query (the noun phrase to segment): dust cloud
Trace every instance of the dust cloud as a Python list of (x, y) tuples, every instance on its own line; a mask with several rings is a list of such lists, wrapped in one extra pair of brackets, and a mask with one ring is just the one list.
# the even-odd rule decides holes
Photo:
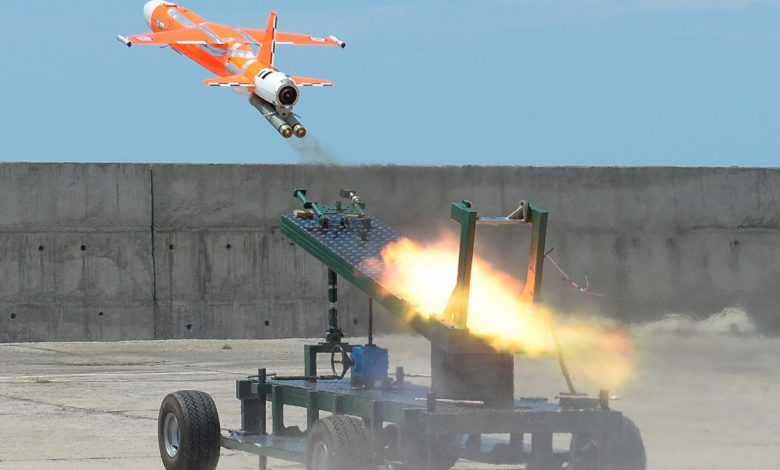
[[(780, 338), (767, 334), (759, 329), (748, 311), (739, 307), (732, 307), (701, 318), (676, 313), (667, 315), (658, 321), (630, 326), (630, 332), (636, 344), (637, 357), (636, 374), (622, 388), (609, 391), (620, 398), (612, 403), (613, 408), (621, 411), (640, 427), (648, 454), (648, 469), (679, 470), (731, 470), (737, 468), (775, 468), (780, 460), (780, 373)], [(534, 358), (520, 355), (515, 358), (515, 395), (552, 398), (567, 388), (554, 357)], [(410, 335), (390, 335), (378, 338), (378, 344), (390, 348), (391, 367), (404, 366), (409, 373), (430, 374), (430, 345), (425, 339)], [(577, 388), (592, 395), (602, 387), (591, 381), (577, 368), (570, 367)], [(430, 378), (411, 379), (421, 384), (429, 383)], [(569, 361), (575, 365), (576, 357)]]
[(720, 335), (743, 336), (760, 336), (759, 329), (747, 311), (740, 307), (730, 307), (707, 318), (699, 319), (689, 315), (679, 314), (669, 314), (660, 320), (633, 327), (637, 333), (646, 335), (663, 333), (685, 335)]
[[(177, 389), (201, 389), (213, 395), (217, 403), (223, 426), (232, 428), (240, 423), (234, 380), (262, 366), (284, 374), (298, 374), (302, 365), (302, 347), (312, 339), (231, 340), (229, 350), (223, 340), (141, 341), (113, 343), (49, 343), (0, 346), (0, 470), (56, 470), (65, 468), (98, 469), (110, 464), (114, 470), (161, 468), (156, 446), (157, 428), (154, 422), (161, 397)], [(635, 376), (621, 390), (609, 390), (621, 398), (610, 405), (622, 412), (641, 428), (650, 470), (719, 470), (779, 468), (780, 450), (780, 339), (754, 327), (749, 310), (731, 308), (699, 320), (679, 314), (630, 328), (640, 355)], [(554, 357), (516, 356), (514, 373), (516, 397), (554, 397), (566, 388)], [(375, 336), (378, 345), (389, 348), (391, 369), (403, 365), (409, 374), (430, 374), (430, 342), (418, 336), (407, 334)], [(257, 468), (256, 456), (226, 451), (220, 461), (220, 470)], [(584, 384), (581, 370), (571, 367), (575, 382), (584, 393), (596, 394), (600, 386)], [(292, 408), (285, 411), (292, 424), (304, 426), (305, 409)], [(461, 470), (497, 468), (463, 461), (454, 468)], [(272, 468), (300, 468), (273, 460)], [(430, 378), (410, 377), (410, 382), (429, 384)], [(96, 431), (105, 445), (95, 452)], [(350, 344), (366, 343), (366, 338), (349, 337)], [(98, 357), (101, 367), (85, 367)]]

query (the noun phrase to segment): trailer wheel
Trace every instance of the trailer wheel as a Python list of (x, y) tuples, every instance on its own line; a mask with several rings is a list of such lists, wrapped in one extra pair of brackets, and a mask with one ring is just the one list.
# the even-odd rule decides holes
[[(646, 454), (640, 430), (630, 419), (624, 416), (620, 430), (609, 436), (609, 443), (606, 449), (600, 449), (596, 436), (589, 434), (578, 434), (573, 436), (571, 446), (571, 461), (566, 469), (573, 470), (646, 470)], [(598, 464), (600, 456), (604, 459), (603, 467)]]
[(213, 400), (208, 394), (197, 391), (180, 391), (167, 395), (161, 404), (158, 421), (158, 443), (163, 464), (167, 470), (215, 470), (220, 456), (220, 424), (217, 410)]
[(307, 448), (306, 461), (306, 470), (364, 470), (375, 468), (372, 464), (372, 454), (367, 430), (362, 420), (350, 416), (334, 415), (319, 420), (314, 423), (310, 431)]

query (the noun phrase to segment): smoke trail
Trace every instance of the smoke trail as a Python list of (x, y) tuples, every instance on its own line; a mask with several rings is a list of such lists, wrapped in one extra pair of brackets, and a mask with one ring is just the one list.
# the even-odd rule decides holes
[(290, 140), (291, 145), (299, 155), (302, 162), (305, 163), (311, 163), (331, 165), (335, 165), (339, 163), (339, 160), (330, 152), (321, 145), (317, 139), (310, 135), (302, 139), (294, 138)]

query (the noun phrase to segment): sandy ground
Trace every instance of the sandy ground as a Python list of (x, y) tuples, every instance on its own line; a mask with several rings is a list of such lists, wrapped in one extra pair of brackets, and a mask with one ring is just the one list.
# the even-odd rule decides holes
[[(234, 397), (234, 380), (263, 366), (282, 373), (300, 373), (304, 340), (276, 340), (272, 341), (169, 341), (165, 342), (6, 344), (0, 346), (0, 469), (139, 469), (162, 468), (157, 451), (156, 420), (159, 404), (166, 393), (181, 389), (198, 389), (210, 393), (218, 404), (223, 429), (239, 427), (239, 403)], [(780, 468), (780, 340), (685, 328), (682, 334), (677, 324), (672, 328), (643, 328), (636, 332), (641, 357), (637, 377), (620, 392), (621, 400), (613, 405), (635, 420), (642, 428), (651, 469), (681, 469), (721, 470)], [(564, 388), (554, 360), (519, 358), (515, 363), (518, 396), (553, 396)], [(406, 365), (409, 372), (427, 373), (427, 343), (419, 338), (395, 336), (382, 340), (391, 348), (391, 366)], [(256, 458), (225, 451), (219, 469), (257, 469)], [(290, 464), (272, 461), (272, 468), (298, 468)], [(458, 468), (483, 468), (464, 462)]]

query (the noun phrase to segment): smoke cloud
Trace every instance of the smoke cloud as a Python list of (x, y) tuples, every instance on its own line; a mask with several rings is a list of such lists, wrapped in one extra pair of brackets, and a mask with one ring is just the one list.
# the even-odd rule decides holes
[(717, 335), (740, 336), (760, 336), (759, 329), (749, 313), (740, 307), (731, 307), (706, 318), (698, 319), (688, 315), (676, 314), (670, 314), (658, 321), (636, 326), (632, 329), (640, 333), (650, 334), (657, 333), (710, 336)]
[(290, 139), (291, 145), (299, 155), (302, 163), (311, 163), (331, 165), (337, 165), (340, 160), (329, 151), (315, 138), (309, 134), (304, 139)]

